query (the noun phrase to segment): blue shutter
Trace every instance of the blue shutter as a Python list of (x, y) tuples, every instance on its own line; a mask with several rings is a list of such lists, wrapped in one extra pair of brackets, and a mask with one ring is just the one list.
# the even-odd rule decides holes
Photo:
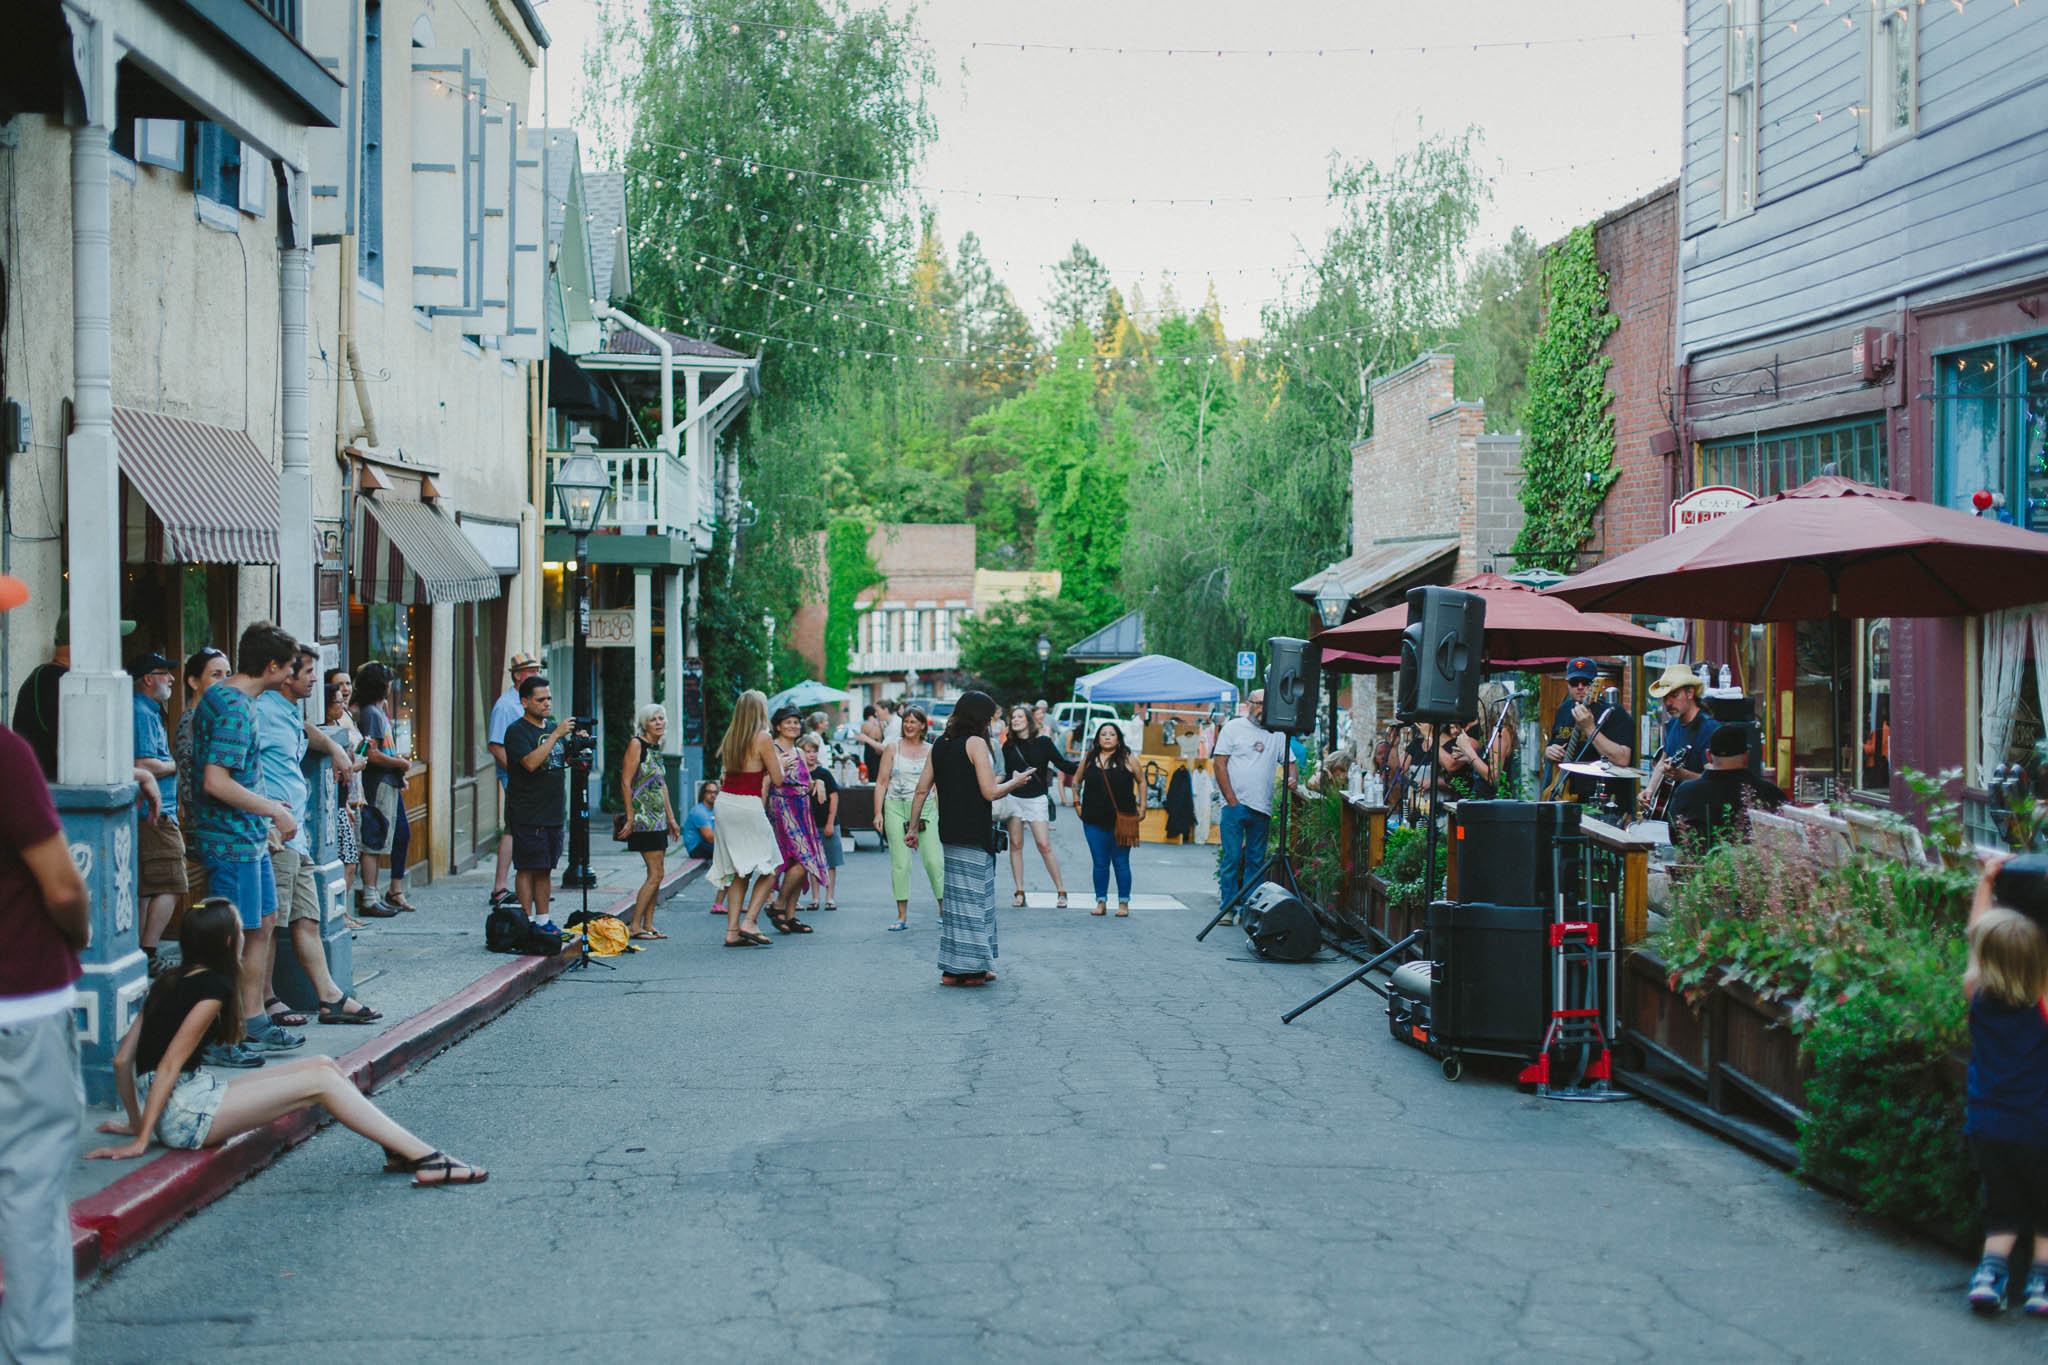
[(358, 218), (358, 275), (380, 287), (384, 282), (384, 254), (382, 180), (383, 158), (383, 50), (381, 5), (371, 0), (365, 9), (362, 79), (361, 145)]

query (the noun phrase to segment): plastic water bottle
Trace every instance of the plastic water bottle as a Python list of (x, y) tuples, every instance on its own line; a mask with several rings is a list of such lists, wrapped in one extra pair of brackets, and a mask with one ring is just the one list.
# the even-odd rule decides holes
[(1718, 676), (1719, 690), (1725, 693), (1732, 691), (1734, 686), (1731, 666), (1725, 663), (1720, 666)]

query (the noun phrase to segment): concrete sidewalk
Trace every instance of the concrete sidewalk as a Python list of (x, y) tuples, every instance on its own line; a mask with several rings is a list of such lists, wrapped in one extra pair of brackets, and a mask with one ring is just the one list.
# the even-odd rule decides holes
[[(385, 1016), (372, 1025), (305, 1025), (306, 1047), (285, 1057), (334, 1054), (365, 1092), (423, 1062), (508, 1008), (570, 964), (562, 960), (496, 955), (483, 950), (483, 931), (494, 868), (487, 864), (467, 874), (447, 876), (407, 892), (420, 910), (394, 919), (369, 919), (354, 934), (355, 996)], [(69, 1178), (77, 1273), (83, 1278), (112, 1263), (231, 1188), (330, 1121), (324, 1111), (314, 1109), (199, 1153), (156, 1150), (141, 1162), (77, 1161)], [(592, 851), (599, 885), (588, 894), (590, 908), (625, 915), (645, 874), (641, 856), (608, 846)], [(671, 856), (660, 893), (665, 901), (704, 873), (706, 863)], [(78, 1147), (81, 1154), (111, 1140), (95, 1131), (100, 1120), (121, 1116), (115, 1108), (89, 1108)], [(583, 905), (582, 893), (558, 892), (552, 911), (558, 923)]]

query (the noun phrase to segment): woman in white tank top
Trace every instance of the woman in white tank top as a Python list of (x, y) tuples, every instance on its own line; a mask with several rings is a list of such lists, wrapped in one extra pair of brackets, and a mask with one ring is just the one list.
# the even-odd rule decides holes
[(936, 832), (936, 803), (922, 811), (921, 833), (915, 854), (905, 839), (914, 792), (930, 759), (931, 747), (925, 738), (929, 723), (921, 708), (909, 707), (901, 718), (901, 737), (883, 746), (876, 775), (876, 786), (881, 799), (877, 801), (874, 828), (884, 836), (890, 855), (892, 890), (899, 918), (891, 927), (892, 932), (906, 928), (913, 856), (921, 858), (935, 900), (943, 902), (943, 854)]

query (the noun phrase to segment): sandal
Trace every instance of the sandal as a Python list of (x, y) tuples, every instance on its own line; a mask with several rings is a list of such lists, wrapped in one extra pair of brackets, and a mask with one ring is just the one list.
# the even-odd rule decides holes
[(783, 916), (770, 916), (771, 921), (777, 932), (785, 935), (792, 934), (808, 934), (814, 932), (813, 928), (797, 919), (793, 912)]
[(1106, 905), (1102, 903), (1098, 902), (1095, 908), (1089, 912), (1093, 916), (1104, 916), (1107, 912)]
[[(416, 1188), (484, 1183), (488, 1178), (488, 1171), (456, 1160), (437, 1150), (417, 1160), (403, 1160), (403, 1169), (415, 1175), (411, 1185)], [(439, 1174), (437, 1179), (422, 1178), (431, 1174)], [(387, 1170), (392, 1168), (387, 1160)]]
[(649, 928), (632, 931), (629, 937), (634, 940), (660, 940), (667, 939), (667, 935)]
[(1063, 909), (1068, 907), (1068, 893), (1061, 891), (1057, 893), (1056, 905), (1055, 908)]
[(987, 974), (964, 974), (942, 973), (940, 984), (945, 987), (979, 987), (985, 985), (988, 979)]
[(892, 932), (898, 932), (907, 930), (907, 922), (903, 921), (896, 921), (887, 926), (887, 931)]
[(1024, 891), (1020, 889), (1014, 892), (1013, 899), (1013, 908), (1024, 908), (1026, 904), (1026, 895)]
[(359, 905), (357, 913), (363, 916), (373, 918), (395, 918), (401, 911), (395, 907), (390, 906), (381, 901), (375, 902), (365, 902)]
[(737, 936), (728, 935), (723, 940), (724, 946), (733, 947), (759, 948), (772, 946), (772, 942), (764, 937), (749, 934), (745, 931), (741, 931)]
[(331, 1002), (320, 1002), (318, 1020), (321, 1025), (368, 1024), (379, 1020), (383, 1017), (381, 1013), (358, 1001), (356, 1010), (345, 1009), (350, 997), (345, 997)]
[(402, 912), (416, 912), (419, 907), (407, 900), (401, 891), (398, 896), (394, 898), (387, 893), (384, 899), (384, 904)]
[(271, 996), (265, 1002), (265, 1010), (273, 1024), (286, 1027), (304, 1027), (308, 1021), (308, 1015), (292, 1009), (279, 997)]
[(1115, 913), (1115, 917), (1128, 917), (1129, 913), (1128, 905), (1121, 905)]
[(824, 911), (831, 912), (836, 912), (838, 908), (835, 902), (827, 901), (822, 907)]

